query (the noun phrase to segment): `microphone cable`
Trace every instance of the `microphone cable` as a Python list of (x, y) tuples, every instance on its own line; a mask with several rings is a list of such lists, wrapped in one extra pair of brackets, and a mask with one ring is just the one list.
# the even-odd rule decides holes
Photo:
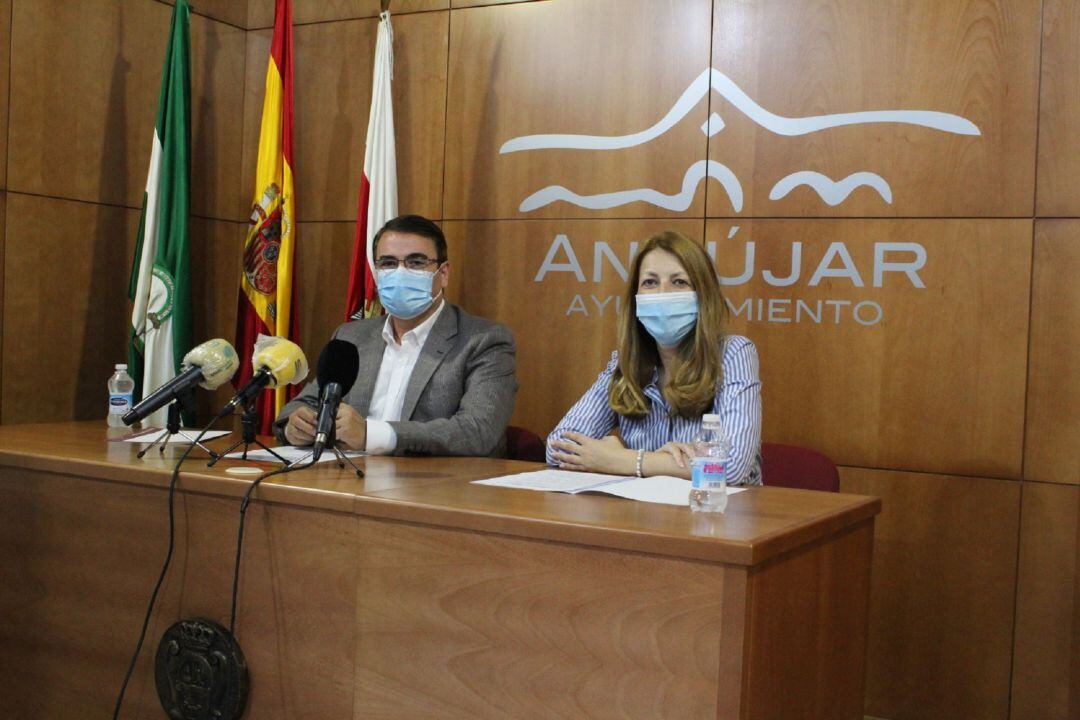
[(237, 605), (239, 573), (240, 572), (246, 512), (251, 500), (253, 492), (263, 480), (275, 476), (312, 467), (317, 462), (314, 458), (307, 463), (302, 465), (291, 464), (281, 467), (266, 473), (256, 478), (251, 484), (241, 500), (236, 552), (231, 597), (231, 606), (229, 628), (229, 632), (235, 639), (235, 622)]
[(174, 467), (168, 490), (168, 546), (166, 556), (157, 581), (151, 595), (137, 643), (118, 695), (114, 711), (113, 720), (118, 720), (126, 690), (141, 652), (158, 594), (165, 578), (173, 555), (175, 530), (174, 511), (175, 487), (178, 481), (181, 466), (191, 451), (216, 422), (224, 418), (229, 413), (223, 409), (197, 435), (194, 442), (185, 449)]

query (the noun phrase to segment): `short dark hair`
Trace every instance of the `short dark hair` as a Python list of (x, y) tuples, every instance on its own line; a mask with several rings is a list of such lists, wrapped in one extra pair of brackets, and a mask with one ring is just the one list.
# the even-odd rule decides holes
[(442, 230), (432, 221), (422, 216), (416, 215), (401, 215), (388, 221), (375, 235), (372, 248), (373, 255), (377, 258), (378, 254), (377, 250), (379, 241), (385, 232), (394, 232), (418, 235), (432, 240), (436, 249), (436, 258), (440, 264), (447, 261), (447, 244)]

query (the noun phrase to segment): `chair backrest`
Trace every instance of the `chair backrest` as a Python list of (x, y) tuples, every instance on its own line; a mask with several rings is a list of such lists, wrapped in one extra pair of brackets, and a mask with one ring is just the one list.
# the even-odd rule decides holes
[(797, 446), (771, 443), (762, 443), (762, 477), (764, 485), (835, 492), (839, 492), (839, 475), (835, 464), (826, 456), (813, 450)]
[(506, 433), (506, 446), (507, 458), (517, 460), (544, 462), (546, 458), (545, 447), (544, 443), (538, 435), (527, 429), (516, 426), (508, 426)]

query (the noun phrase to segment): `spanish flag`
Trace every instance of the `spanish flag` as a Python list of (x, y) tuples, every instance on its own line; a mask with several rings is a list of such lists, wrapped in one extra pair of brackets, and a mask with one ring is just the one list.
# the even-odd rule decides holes
[[(240, 369), (233, 381), (236, 387), (242, 387), (253, 375), (251, 360), (255, 341), (259, 333), (282, 337), (298, 342), (299, 334), (296, 312), (295, 273), (296, 225), (295, 221), (293, 133), (293, 93), (291, 0), (276, 0), (275, 23), (266, 77), (252, 213), (244, 249), (238, 308), (236, 347), (241, 359)], [(265, 391), (258, 399), (259, 433), (270, 434), (275, 416), (296, 391), (295, 385)]]

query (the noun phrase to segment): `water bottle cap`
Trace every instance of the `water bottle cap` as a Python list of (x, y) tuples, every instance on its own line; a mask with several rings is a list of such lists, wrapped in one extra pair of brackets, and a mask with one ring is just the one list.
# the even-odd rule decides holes
[(120, 363), (115, 365), (115, 369), (118, 370), (126, 370), (128, 366), (124, 363)]

